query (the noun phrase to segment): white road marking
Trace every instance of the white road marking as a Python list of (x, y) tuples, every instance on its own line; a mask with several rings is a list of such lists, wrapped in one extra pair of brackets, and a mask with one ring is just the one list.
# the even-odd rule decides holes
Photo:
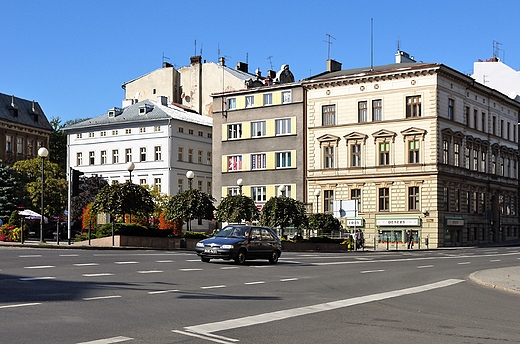
[(204, 269), (196, 268), (190, 268), (192, 269), (188, 268), (183, 268), (185, 269), (178, 269), (181, 271), (201, 271)]
[[(458, 279), (448, 279), (443, 281), (402, 289), (364, 296), (301, 307), (290, 309), (271, 312), (255, 315), (251, 315), (240, 318), (233, 319), (185, 327), (184, 330), (196, 334), (208, 336), (212, 333), (227, 330), (272, 322), (289, 318), (348, 307), (356, 305), (409, 295), (428, 291), (451, 286), (465, 281)], [(236, 341), (226, 337), (226, 340)], [(179, 333), (183, 331), (173, 331)]]
[(200, 262), (200, 259), (191, 259), (189, 260), (184, 260), (187, 262)]
[(31, 258), (38, 257), (42, 257), (42, 255), (20, 255), (17, 257), (22, 258)]
[(367, 270), (365, 271), (361, 271), (359, 272), (363, 274), (368, 273), (383, 272), (386, 270)]
[(123, 296), (117, 295), (113, 295), (109, 296), (93, 297), (87, 298), (83, 298), (83, 300), (88, 301), (96, 300), (107, 299), (117, 298), (121, 298)]
[(236, 269), (240, 268), (235, 266), (232, 266), (228, 267), (222, 267), (219, 269), (225, 270), (232, 269)]
[(149, 292), (147, 293), (151, 295), (156, 294), (168, 293), (172, 292), (176, 292), (180, 291), (176, 289), (174, 290), (165, 290), (155, 291)]
[(435, 266), (433, 265), (424, 265), (422, 266), (417, 266), (418, 269), (425, 268), (430, 268)]
[(61, 254), (58, 256), (63, 257), (76, 257), (80, 255), (76, 254)]
[(18, 280), (23, 281), (29, 281), (42, 280), (55, 279), (55, 277), (52, 277), (49, 276), (45, 277), (33, 277), (21, 278)]
[(132, 261), (122, 261), (118, 262), (115, 262), (113, 263), (121, 265), (126, 264), (137, 264), (140, 262)]
[(25, 267), (23, 268), (30, 269), (42, 269), (49, 268), (53, 268), (56, 266), (45, 265), (41, 265), (43, 266), (33, 266)]
[(155, 262), (159, 263), (171, 263), (175, 261), (172, 260), (160, 260)]
[(499, 262), (502, 260), (498, 259), (493, 259), (495, 260), (490, 260), (490, 262)]
[(223, 285), (217, 285), (213, 286), (205, 286), (199, 287), (202, 289), (211, 289), (224, 288), (227, 286)]
[(108, 344), (121, 342), (126, 341), (133, 340), (133, 338), (121, 336), (117, 336), (119, 337), (115, 337), (97, 340), (93, 341), (77, 343), (75, 344)]
[(91, 274), (84, 274), (81, 276), (88, 277), (93, 277), (106, 276), (110, 276), (114, 274), (110, 273), (93, 273)]
[(40, 305), (42, 303), (28, 303), (24, 304), (16, 304), (10, 305), (0, 306), (0, 309), (11, 308), (23, 307), (30, 306)]
[(72, 265), (76, 266), (97, 266), (100, 264), (96, 263), (77, 263)]
[(195, 333), (177, 330), (172, 330), (172, 332), (185, 335), (188, 336), (199, 338), (209, 341), (213, 341), (213, 342), (225, 344), (229, 344), (229, 342), (238, 342), (238, 340), (229, 338), (221, 337), (224, 339), (222, 340), (218, 339), (213, 337), (217, 337), (209, 334), (203, 335)]
[(258, 281), (254, 282), (246, 282), (243, 284), (248, 285), (254, 285), (261, 284), (265, 284), (265, 281)]
[(137, 271), (137, 273), (143, 274), (158, 273), (163, 273), (163, 271), (157, 270), (150, 270), (146, 271)]
[(471, 264), (471, 262), (460, 262), (456, 264), (460, 265), (464, 265)]
[(299, 279), (297, 278), (288, 278), (284, 279), (280, 279), (280, 282), (297, 281)]

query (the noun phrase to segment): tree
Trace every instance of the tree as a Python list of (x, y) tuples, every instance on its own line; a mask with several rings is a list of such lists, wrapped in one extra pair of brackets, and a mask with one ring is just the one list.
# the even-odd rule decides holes
[(71, 198), (71, 218), (75, 220), (81, 220), (83, 212), (87, 205), (95, 201), (97, 195), (104, 187), (108, 185), (108, 182), (102, 178), (98, 176), (94, 176), (82, 179), (82, 182), (79, 187), (80, 191), (79, 195)]
[(142, 186), (127, 181), (123, 184), (116, 182), (110, 185), (104, 186), (96, 197), (92, 210), (97, 213), (105, 212), (114, 216), (120, 215), (122, 216), (126, 214), (143, 216), (146, 217), (153, 212), (154, 208), (153, 200), (149, 192)]
[(234, 223), (239, 223), (243, 221), (249, 221), (258, 220), (259, 216), (259, 212), (254, 202), (250, 197), (243, 195), (227, 195), (221, 202), (217, 208), (215, 215), (217, 220), (220, 221)]
[[(58, 164), (45, 160), (44, 168), (45, 178), (44, 203), (44, 212), (48, 215), (62, 215), (66, 207), (68, 186), (64, 172)], [(17, 161), (12, 167), (22, 175), (22, 180), (25, 184), (25, 189), (33, 207), (39, 209), (40, 205), (42, 185), (41, 176), (41, 171), (42, 167), (41, 158), (38, 157), (33, 159)]]
[(190, 189), (173, 196), (168, 204), (166, 212), (166, 219), (173, 220), (180, 219), (186, 222), (196, 218), (208, 219), (209, 220), (213, 219), (213, 213), (215, 209), (213, 204), (215, 200), (211, 195), (195, 189)]
[(20, 182), (14, 177), (14, 173), (13, 169), (4, 165), (0, 160), (0, 218), (9, 217), (14, 210), (16, 210), (17, 206), (20, 205), (20, 201), (17, 192), (20, 186)]
[(306, 214), (305, 205), (301, 202), (288, 197), (283, 196), (281, 197), (271, 197), (265, 204), (261, 212), (260, 219), (260, 224), (266, 226), (274, 228), (280, 227), (281, 231), (281, 235), (284, 236), (284, 229), (290, 226), (299, 227), (305, 224), (307, 219)]
[(330, 234), (333, 231), (337, 231), (341, 229), (341, 222), (330, 213), (316, 213), (308, 215), (308, 222), (306, 228), (310, 230), (316, 230), (320, 233)]

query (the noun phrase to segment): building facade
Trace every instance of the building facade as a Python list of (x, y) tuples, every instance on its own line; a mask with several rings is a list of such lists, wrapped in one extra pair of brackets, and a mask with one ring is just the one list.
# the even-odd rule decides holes
[(399, 52), (395, 64), (362, 69), (342, 70), (333, 69), (303, 82), (306, 100), (307, 152), (307, 196), (318, 212), (337, 212), (343, 201), (356, 201), (357, 216), (341, 218), (346, 229), (361, 228), (368, 242), (386, 246), (397, 247), (407, 242), (411, 231), (413, 243), (433, 247), (456, 246), (519, 239), (518, 202), (518, 118), (520, 104), (501, 93), (477, 83), (473, 79), (442, 64), (415, 63), (412, 59), (403, 59)]
[[(124, 108), (113, 108), (103, 115), (66, 128), (68, 140), (68, 167), (81, 171), (87, 176), (99, 175), (111, 183), (115, 181), (122, 183), (131, 178), (132, 182), (153, 187), (164, 194), (173, 195), (188, 189), (189, 183), (185, 173), (192, 170), (195, 176), (192, 181), (192, 187), (211, 194), (212, 184), (211, 167), (213, 160), (211, 144), (212, 138), (212, 119), (173, 105), (169, 105), (165, 97), (161, 97), (156, 101), (146, 100)], [(196, 225), (192, 224), (193, 229), (209, 229), (209, 223)], [(127, 167), (130, 162), (134, 162), (135, 168), (130, 175)]]
[(0, 160), (6, 165), (11, 166), (17, 161), (35, 158), (40, 147), (49, 147), (49, 138), (53, 130), (40, 106), (37, 102), (31, 101), (0, 93)]

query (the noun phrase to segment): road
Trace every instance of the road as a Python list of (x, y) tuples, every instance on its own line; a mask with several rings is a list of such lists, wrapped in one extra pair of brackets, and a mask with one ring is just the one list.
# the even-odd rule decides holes
[(519, 265), (520, 251), (519, 247), (471, 248), (448, 250), (322, 253), (284, 252), (277, 266), (256, 260), (243, 266), (223, 261), (201, 262), (194, 253), (181, 251), (48, 249), (0, 247), (0, 343), (85, 343), (94, 344), (117, 343), (343, 343), (391, 343), (402, 342), (425, 343), (520, 343), (518, 324), (520, 317), (520, 295), (486, 287), (473, 282), (467, 277), (475, 271)]

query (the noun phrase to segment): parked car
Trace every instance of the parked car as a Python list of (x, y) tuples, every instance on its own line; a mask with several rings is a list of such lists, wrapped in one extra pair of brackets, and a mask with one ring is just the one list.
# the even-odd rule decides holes
[(261, 259), (268, 259), (271, 264), (277, 263), (281, 253), (281, 244), (280, 240), (277, 236), (270, 228), (264, 227), (241, 225), (229, 225), (225, 227), (214, 236), (200, 241), (196, 245), (196, 251), (203, 262), (208, 262), (212, 259), (218, 259), (233, 260), (238, 264), (244, 264), (246, 260)]

